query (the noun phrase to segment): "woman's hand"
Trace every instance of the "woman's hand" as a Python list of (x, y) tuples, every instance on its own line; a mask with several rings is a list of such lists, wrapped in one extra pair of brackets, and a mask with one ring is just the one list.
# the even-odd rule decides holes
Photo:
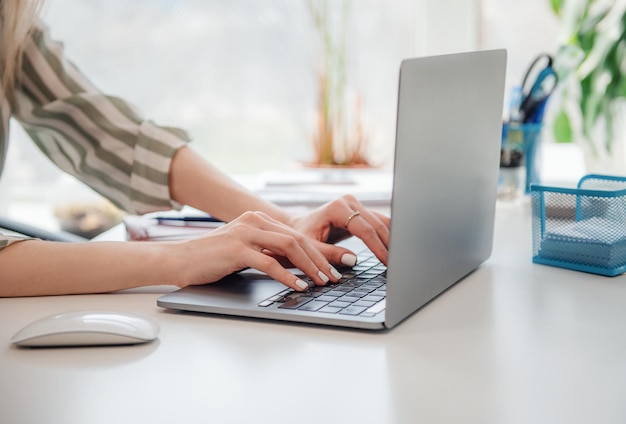
[(177, 243), (177, 248), (172, 250), (174, 255), (180, 254), (179, 258), (183, 266), (181, 286), (199, 284), (216, 281), (225, 276), (246, 268), (253, 268), (266, 273), (271, 277), (298, 291), (308, 290), (309, 285), (286, 269), (277, 258), (283, 257), (306, 274), (315, 285), (326, 285), (329, 281), (337, 282), (342, 276), (318, 249), (310, 238), (260, 212), (247, 212), (231, 222), (213, 231), (205, 237)]
[(315, 246), (333, 263), (352, 266), (356, 260), (352, 252), (332, 244), (353, 235), (360, 238), (370, 249), (382, 263), (387, 264), (388, 258), (390, 218), (378, 212), (368, 209), (363, 205), (352, 195), (345, 195), (304, 215), (293, 218), (291, 224), (294, 229), (310, 237), (316, 241)]

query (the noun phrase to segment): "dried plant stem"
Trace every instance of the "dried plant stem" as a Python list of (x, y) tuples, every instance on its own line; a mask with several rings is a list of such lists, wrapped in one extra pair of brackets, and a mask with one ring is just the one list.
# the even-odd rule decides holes
[(343, 0), (338, 20), (334, 22), (328, 0), (308, 0), (308, 7), (313, 23), (321, 44), (322, 52), (321, 62), (317, 72), (318, 94), (317, 107), (317, 127), (312, 137), (315, 155), (315, 162), (319, 165), (341, 165), (368, 164), (363, 151), (366, 140), (361, 119), (361, 98), (357, 100), (355, 111), (355, 121), (353, 130), (346, 121), (348, 117), (346, 99), (347, 75), (346, 63), (348, 19), (350, 14), (350, 4), (348, 0)]

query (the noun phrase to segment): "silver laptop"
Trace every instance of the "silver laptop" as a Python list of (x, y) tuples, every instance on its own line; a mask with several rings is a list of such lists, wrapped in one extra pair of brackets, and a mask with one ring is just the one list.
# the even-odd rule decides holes
[(506, 61), (506, 50), (491, 50), (403, 60), (400, 70), (393, 186), (391, 209), (391, 230), (388, 268), (367, 256), (368, 252), (358, 238), (352, 238), (342, 243), (358, 254), (359, 262), (353, 269), (341, 269), (346, 281), (324, 287), (316, 287), (303, 294), (294, 292), (264, 274), (251, 270), (232, 275), (212, 284), (188, 287), (160, 297), (157, 302), (159, 306), (176, 310), (367, 329), (392, 328), (480, 266), (491, 255), (499, 161)]

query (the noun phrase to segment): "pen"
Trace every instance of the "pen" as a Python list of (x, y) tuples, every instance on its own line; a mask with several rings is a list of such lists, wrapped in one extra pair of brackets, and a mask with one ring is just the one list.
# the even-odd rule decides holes
[(164, 225), (187, 226), (192, 226), (215, 227), (224, 224), (224, 222), (217, 218), (209, 216), (164, 216), (162, 217), (156, 217), (157, 222)]

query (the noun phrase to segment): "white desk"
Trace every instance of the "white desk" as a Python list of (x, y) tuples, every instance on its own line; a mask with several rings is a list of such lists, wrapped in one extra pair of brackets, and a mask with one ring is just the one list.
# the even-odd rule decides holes
[[(148, 289), (116, 294), (10, 299), (0, 299), (0, 422), (8, 424), (37, 423), (81, 424), (88, 423), (323, 423), (418, 423), (626, 423), (626, 277), (609, 278), (531, 264), (529, 208), (498, 207), (494, 256), (481, 268), (390, 332), (376, 333), (168, 312), (155, 306), (156, 298), (169, 288)], [(26, 324), (42, 316), (70, 310), (91, 308), (130, 311), (156, 318), (163, 330), (156, 343), (131, 347), (22, 350), (10, 346), (9, 338)], [(327, 402), (326, 409), (315, 411), (302, 408)]]

